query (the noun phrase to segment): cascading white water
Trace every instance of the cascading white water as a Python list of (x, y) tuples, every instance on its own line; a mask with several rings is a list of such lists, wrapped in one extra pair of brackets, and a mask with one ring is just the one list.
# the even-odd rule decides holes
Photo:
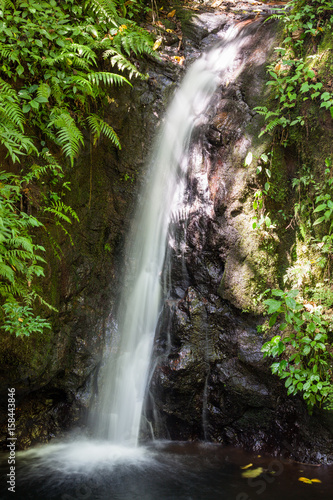
[(144, 203), (134, 222), (128, 259), (135, 265), (133, 275), (130, 279), (131, 285), (125, 289), (121, 298), (118, 319), (119, 329), (113, 342), (109, 360), (103, 376), (101, 402), (98, 419), (95, 425), (98, 436), (116, 443), (137, 445), (141, 415), (154, 336), (161, 305), (161, 287), (160, 280), (165, 254), (169, 222), (173, 212), (180, 209), (184, 192), (184, 181), (187, 165), (187, 151), (193, 128), (201, 124), (206, 109), (222, 74), (232, 66), (244, 38), (236, 27), (231, 27), (224, 33), (220, 44), (205, 54), (191, 66), (175, 96), (167, 114), (164, 126), (156, 142), (150, 168), (151, 179), (143, 197)]

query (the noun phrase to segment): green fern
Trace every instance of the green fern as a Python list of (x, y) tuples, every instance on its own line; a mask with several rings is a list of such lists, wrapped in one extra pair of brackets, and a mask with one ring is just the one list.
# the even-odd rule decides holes
[(0, 121), (1, 117), (7, 121), (5, 122), (11, 123), (15, 126), (19, 127), (22, 132), (23, 130), (24, 116), (21, 108), (19, 102), (18, 97), (16, 92), (11, 85), (5, 82), (0, 78)]
[(51, 83), (51, 94), (53, 98), (54, 98), (58, 106), (61, 106), (63, 102), (63, 94), (60, 86), (58, 82), (55, 81)]
[(124, 51), (129, 57), (132, 52), (136, 55), (148, 54), (152, 55), (156, 58), (156, 53), (152, 50), (153, 44), (153, 40), (149, 33), (144, 30), (133, 24), (129, 24), (129, 25), (125, 31), (118, 34), (114, 37), (113, 44), (117, 51), (120, 52)]
[(270, 132), (277, 126), (281, 124), (281, 119), (280, 117), (276, 117), (276, 118), (268, 123), (265, 128), (259, 135), (259, 137), (260, 137), (265, 134), (265, 133)]
[(65, 51), (60, 54), (56, 56), (49, 57), (42, 60), (42, 66), (47, 66), (52, 67), (56, 65), (61, 66), (65, 66), (76, 68), (83, 70), (89, 71), (90, 67), (90, 63), (84, 59), (79, 57), (75, 52)]
[(15, 7), (11, 0), (0, 0), (0, 9), (3, 13), (6, 8), (10, 8), (14, 9)]
[(81, 91), (88, 95), (94, 96), (96, 94), (93, 90), (93, 86), (88, 80), (85, 76), (82, 75), (72, 76), (72, 81), (74, 85), (82, 89), (81, 90)]
[(1, 59), (8, 60), (12, 60), (12, 48), (4, 45), (0, 43), (0, 55)]
[(93, 144), (94, 146), (102, 133), (117, 147), (121, 150), (121, 145), (118, 137), (116, 133), (112, 127), (104, 121), (96, 114), (92, 114), (86, 119), (93, 134)]
[(72, 43), (70, 47), (72, 52), (73, 51), (74, 51), (78, 53), (79, 57), (83, 58), (89, 63), (91, 63), (95, 65), (97, 61), (97, 56), (93, 49), (88, 46), (76, 43)]
[(51, 93), (51, 89), (49, 85), (47, 83), (41, 82), (37, 90), (37, 96), (40, 98), (46, 99), (48, 102), (48, 98), (49, 98)]
[[(143, 78), (130, 57), (153, 53), (151, 37), (133, 22), (123, 18), (128, 10), (130, 15), (140, 9), (141, 5), (120, 0), (86, 0), (85, 4), (72, 0), (61, 2), (29, 0), (0, 0), (0, 57), (2, 61), (0, 71), (0, 143), (6, 151), (11, 163), (19, 162), (23, 158), (31, 157), (23, 163), (21, 175), (9, 177), (0, 173), (0, 303), (0, 318), (6, 331), (28, 333), (32, 331), (42, 331), (45, 320), (34, 315), (32, 307), (37, 303), (52, 308), (37, 293), (34, 281), (43, 276), (43, 247), (36, 245), (33, 236), (40, 229), (44, 228), (56, 254), (61, 255), (59, 243), (54, 239), (54, 235), (35, 218), (20, 210), (26, 203), (54, 226), (60, 227), (73, 243), (67, 228), (71, 222), (78, 219), (74, 211), (61, 202), (62, 192), (56, 193), (50, 190), (65, 176), (58, 159), (60, 146), (72, 165), (83, 144), (83, 127), (92, 131), (94, 145), (102, 133), (114, 145), (120, 149), (119, 138), (111, 125), (94, 113), (105, 99), (110, 85), (130, 84), (126, 76)], [(126, 72), (124, 76), (114, 73), (100, 71), (98, 65), (101, 52), (117, 70)]]
[(57, 137), (62, 148), (65, 154), (69, 157), (72, 167), (75, 158), (79, 151), (80, 145), (84, 145), (84, 139), (82, 133), (76, 125), (74, 120), (71, 116), (67, 110), (59, 110), (55, 109), (51, 114), (51, 119), (49, 123), (48, 127), (54, 126), (58, 130)]
[(112, 48), (107, 50), (103, 53), (103, 59), (109, 59), (112, 66), (116, 66), (120, 71), (128, 71), (130, 80), (133, 76), (135, 77), (139, 77), (143, 79), (147, 79), (147, 75), (144, 75), (140, 72), (138, 70), (135, 65), (130, 62), (126, 57), (115, 49)]
[[(54, 219), (56, 225), (60, 227), (65, 234), (69, 239), (71, 245), (75, 245), (72, 238), (71, 235), (64, 225), (64, 223), (72, 224), (72, 218), (78, 222), (79, 220), (77, 213), (73, 209), (73, 208), (67, 205), (60, 200), (56, 201), (52, 201), (50, 206), (44, 208), (44, 212), (52, 215)], [(54, 247), (57, 257), (61, 251), (59, 245), (55, 245)]]
[(52, 206), (44, 208), (44, 212), (48, 212), (53, 214), (58, 220), (72, 224), (72, 220), (71, 219), (67, 214), (68, 213), (74, 218), (78, 221), (79, 221), (78, 217), (76, 213), (70, 206), (66, 205), (61, 201), (57, 201), (52, 203)]
[(41, 222), (35, 218), (17, 210), (17, 203), (20, 198), (20, 180), (17, 176), (0, 171), (0, 298), (2, 306), (0, 312), (0, 317), (3, 322), (2, 328), (11, 333), (28, 334), (34, 331), (42, 331), (47, 324), (46, 320), (34, 315), (30, 306), (37, 300), (38, 295), (32, 286), (32, 280), (36, 277), (44, 276), (43, 268), (38, 264), (46, 262), (39, 253), (45, 250), (42, 246), (34, 244), (32, 237), (29, 233), (29, 228), (42, 226)]
[(6, 279), (12, 283), (13, 283), (15, 278), (14, 279), (14, 275), (15, 277), (13, 269), (3, 262), (0, 261), (0, 275), (1, 277)]
[(105, 85), (112, 85), (116, 84), (121, 85), (124, 83), (126, 83), (132, 86), (130, 82), (124, 77), (120, 75), (108, 72), (94, 72), (87, 75), (88, 80), (94, 84), (97, 85), (101, 82)]
[(111, 23), (115, 26), (117, 26), (117, 20), (119, 16), (116, 9), (115, 4), (112, 0), (87, 0), (85, 5), (90, 7), (97, 16), (102, 18)]

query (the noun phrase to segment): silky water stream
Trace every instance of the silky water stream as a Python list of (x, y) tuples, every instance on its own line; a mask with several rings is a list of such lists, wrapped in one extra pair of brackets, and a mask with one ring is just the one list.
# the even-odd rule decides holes
[[(141, 197), (144, 201), (133, 224), (128, 253), (131, 269), (119, 308), (118, 326), (107, 352), (108, 361), (101, 377), (101, 398), (92, 417), (94, 439), (69, 437), (67, 441), (55, 442), (16, 454), (14, 490), (7, 490), (11, 486), (7, 455), (2, 466), (1, 499), (13, 498), (28, 500), (71, 500), (75, 499), (108, 500), (188, 500), (192, 499), (213, 500), (248, 500), (253, 498), (294, 500), (295, 496), (307, 500), (331, 498), (333, 479), (331, 469), (306, 466), (290, 462), (284, 458), (274, 459), (208, 443), (152, 442), (143, 446), (138, 446), (141, 416), (148, 376), (153, 341), (164, 292), (161, 286), (161, 274), (165, 265), (166, 244), (169, 237), (169, 222), (183, 207), (183, 199), (186, 189), (187, 153), (193, 130), (205, 120), (204, 113), (221, 79), (236, 78), (240, 67), (235, 69), (235, 62), (246, 38), (252, 34), (248, 28), (240, 32), (235, 26), (221, 33), (221, 42), (195, 62), (188, 71), (171, 104), (154, 149), (145, 193)], [(320, 480), (310, 485), (298, 482), (298, 478), (303, 476)]]

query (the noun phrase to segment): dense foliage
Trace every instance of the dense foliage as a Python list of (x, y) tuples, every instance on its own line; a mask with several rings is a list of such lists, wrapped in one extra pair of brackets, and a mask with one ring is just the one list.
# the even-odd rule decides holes
[[(299, 252), (303, 257), (294, 259), (296, 263), (287, 269), (283, 277), (285, 288), (266, 291), (264, 295), (271, 292), (271, 297), (263, 302), (270, 320), (260, 331), (273, 330), (273, 337), (263, 345), (263, 354), (276, 358), (271, 371), (284, 380), (289, 394), (301, 393), (306, 401), (311, 412), (314, 406), (332, 407), (333, 389), (332, 305), (333, 301), (330, 276), (332, 271), (333, 243), (333, 193), (332, 158), (326, 158), (325, 165), (318, 166), (318, 176), (305, 165), (300, 168), (298, 177), (293, 180), (292, 185), (296, 192), (296, 200), (294, 204), (294, 214), (288, 214), (283, 207), (277, 212), (279, 188), (272, 177), (275, 151), (274, 145), (272, 151), (262, 156), (257, 172), (262, 186), (256, 191), (253, 207), (256, 212), (253, 225), (255, 230), (264, 230), (268, 234), (285, 223), (296, 228), (297, 238), (307, 250), (309, 257), (305, 258), (303, 250)], [(331, 33), (333, 24), (333, 2), (324, 0), (291, 0), (281, 13), (275, 14), (284, 24), (284, 38), (281, 46), (277, 48), (277, 59), (268, 69), (272, 100), (270, 108), (264, 106), (256, 109), (268, 122), (262, 133), (273, 134), (273, 142), (287, 146), (295, 135), (291, 130), (304, 127), (309, 138), (308, 101), (320, 111), (329, 110), (333, 119), (333, 96), (324, 71), (318, 70), (323, 54), (316, 50), (326, 34)], [(268, 205), (275, 208), (276, 219), (266, 210)], [(276, 335), (276, 324), (278, 319), (280, 333)]]
[[(43, 228), (41, 217), (51, 219), (68, 234), (66, 227), (73, 219), (78, 219), (76, 213), (62, 201), (62, 194), (70, 187), (64, 181), (64, 170), (73, 164), (88, 135), (92, 147), (103, 133), (115, 147), (121, 148), (119, 139), (111, 124), (105, 120), (101, 111), (109, 99), (109, 88), (113, 85), (130, 84), (129, 79), (133, 76), (144, 78), (135, 65), (138, 55), (152, 52), (152, 43), (148, 34), (133, 21), (133, 16), (144, 7), (139, 3), (108, 0), (66, 1), (0, 0), (0, 143), (7, 158), (6, 171), (14, 170), (17, 174), (0, 173), (0, 295), (2, 328), (18, 335), (26, 335), (50, 326), (48, 322), (33, 313), (33, 306), (36, 300), (49, 307), (37, 292), (36, 278), (43, 276), (43, 247), (34, 243), (36, 230)], [(116, 67), (116, 72), (101, 69), (103, 64)], [(21, 170), (11, 166), (22, 162)], [(55, 241), (55, 250), (60, 250)]]
[(279, 127), (282, 140), (287, 142), (288, 134), (288, 127), (294, 126), (298, 124), (305, 125), (306, 117), (302, 110), (302, 104), (309, 99), (318, 101), (321, 107), (330, 110), (333, 118), (333, 94), (325, 88), (325, 82), (320, 81), (317, 76), (315, 66), (320, 56), (313, 54), (313, 50), (308, 50), (310, 44), (316, 51), (316, 47), (326, 32), (332, 30), (333, 24), (333, 2), (325, 0), (291, 0), (285, 8), (283, 14), (279, 13), (274, 16), (282, 20), (284, 24), (285, 37), (280, 46), (276, 48), (278, 58), (270, 66), (268, 70), (271, 78), (267, 83), (272, 89), (274, 104), (270, 110), (266, 106), (255, 108), (268, 122), (263, 133), (272, 131), (275, 127)]

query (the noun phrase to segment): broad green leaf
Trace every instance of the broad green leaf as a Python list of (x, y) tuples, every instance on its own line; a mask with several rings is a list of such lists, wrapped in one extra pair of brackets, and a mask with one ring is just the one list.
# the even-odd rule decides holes
[(281, 306), (281, 302), (273, 299), (268, 299), (263, 302), (268, 306), (268, 314), (271, 314), (276, 312), (280, 310)]
[(275, 326), (274, 325), (276, 322), (278, 316), (277, 314), (273, 314), (270, 319), (269, 322), (269, 327)]
[(326, 202), (325, 204), (322, 204), (316, 207), (314, 210), (315, 213), (318, 212), (328, 209), (327, 208)]
[(286, 300), (286, 305), (291, 309), (295, 309), (296, 307), (296, 302), (293, 298), (289, 297), (287, 297)]

